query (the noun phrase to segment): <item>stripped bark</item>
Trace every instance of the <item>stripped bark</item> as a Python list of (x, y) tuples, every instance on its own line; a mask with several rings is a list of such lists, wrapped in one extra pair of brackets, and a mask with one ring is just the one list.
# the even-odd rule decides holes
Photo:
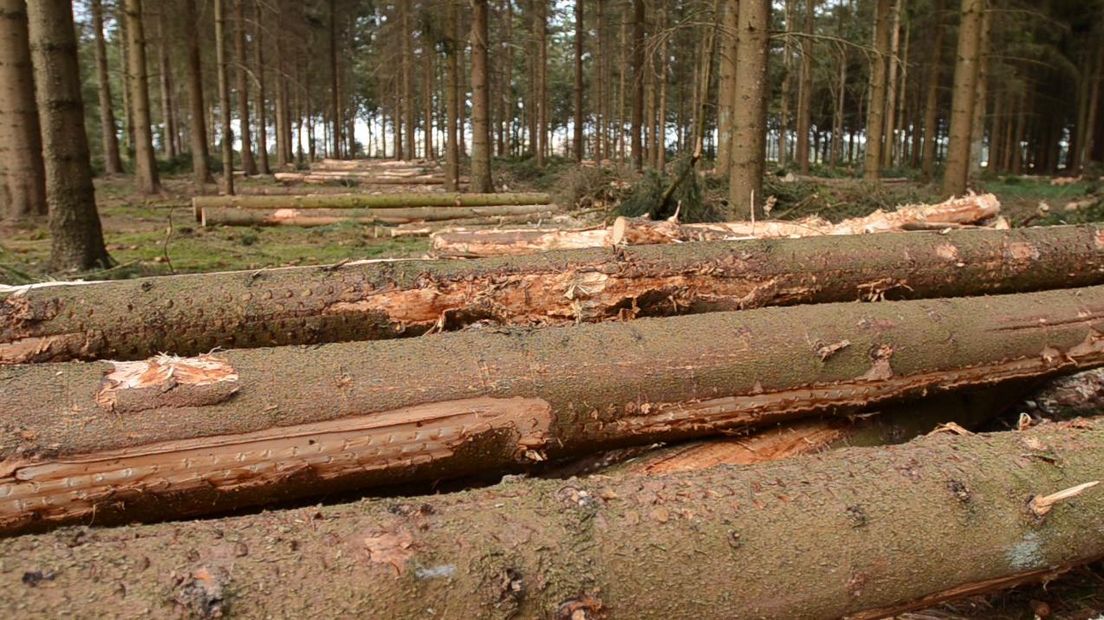
[(548, 232), (541, 235), (504, 235), (499, 231), (471, 231), (463, 233), (441, 233), (433, 236), (433, 254), (438, 257), (484, 257), (510, 255), (514, 256), (554, 249), (640, 245), (761, 238), (792, 238), (825, 235), (844, 235), (951, 228), (990, 221), (1000, 213), (1000, 206), (995, 196), (988, 194), (979, 196), (973, 195), (935, 205), (904, 206), (890, 213), (879, 210), (869, 216), (845, 220), (837, 224), (815, 217), (794, 221), (723, 222), (716, 223), (682, 224), (676, 220), (654, 221), (621, 217), (604, 233), (591, 229)]
[[(69, 522), (102, 523), (194, 515), (356, 488), (508, 470), (528, 463), (628, 445), (692, 438), (819, 414), (838, 414), (885, 402), (953, 389), (988, 386), (1104, 365), (1104, 286), (1076, 290), (981, 298), (803, 306), (546, 329), (526, 333), (472, 332), (401, 341), (235, 351), (191, 358), (161, 356), (144, 361), (7, 367), (0, 369), (0, 424), (15, 431), (0, 437), (0, 531), (11, 532)], [(411, 374), (411, 363), (426, 371)]]
[(372, 224), (402, 224), (476, 218), (490, 218), (504, 216), (525, 216), (539, 219), (551, 217), (558, 209), (553, 205), (510, 205), (506, 206), (479, 206), (421, 207), (378, 209), (299, 209), (295, 208), (273, 209), (203, 208), (200, 214), (200, 221), (203, 226), (285, 226), (308, 227), (323, 226), (345, 222)]
[(640, 316), (659, 316), (798, 304), (880, 299), (912, 299), (1024, 292), (1104, 283), (1104, 228), (1090, 226), (970, 231), (727, 242), (583, 250), (531, 256), (463, 261), (375, 261), (334, 266), (293, 268), (19, 288), (0, 297), (0, 364), (64, 361), (74, 359), (140, 359), (162, 352), (194, 356), (217, 348), (244, 348), (414, 336), (436, 328), (453, 330), (484, 320), (507, 326), (571, 324)]
[[(406, 500), (384, 499), (203, 521), (96, 531), (78, 530), (0, 540), (0, 602), (34, 616), (177, 614), (198, 617), (320, 614), (416, 617), (431, 613), (455, 617), (692, 617), (697, 618), (828, 617), (877, 618), (1060, 574), (1063, 570), (1104, 556), (1104, 532), (1098, 527), (1104, 496), (1097, 487), (1060, 502), (1043, 518), (1029, 512), (1027, 500), (1097, 479), (1104, 454), (1104, 431), (1056, 425), (1036, 431), (960, 437), (943, 433), (887, 450), (852, 449), (773, 464), (645, 478), (632, 477), (563, 481), (509, 482), (487, 489)], [(30, 589), (35, 575), (48, 575), (48, 586)], [(916, 558), (926, 558), (929, 570), (916, 570)]]

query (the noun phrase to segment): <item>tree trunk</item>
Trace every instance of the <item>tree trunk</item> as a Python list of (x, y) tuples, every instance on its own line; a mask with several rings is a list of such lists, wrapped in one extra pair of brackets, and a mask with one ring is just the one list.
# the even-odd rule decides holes
[(244, 5), (247, 0), (234, 0), (234, 18), (235, 24), (234, 41), (236, 72), (236, 96), (240, 131), (242, 168), (245, 176), (253, 176), (257, 174), (257, 167), (253, 154), (252, 141), (250, 129), (249, 94), (249, 79), (246, 61), (246, 30)]
[[(785, 169), (787, 165), (788, 139), (790, 128), (790, 105), (792, 97), (793, 83), (793, 37), (786, 36), (783, 46), (782, 79), (780, 98), (779, 126), (777, 163), (779, 169)], [(797, 0), (784, 0), (784, 26), (787, 33), (793, 30), (795, 21), (794, 14)]]
[(77, 45), (71, 1), (66, 0), (36, 0), (27, 6), (30, 48), (32, 53), (37, 108), (42, 135), (42, 147), (51, 239), (50, 269), (54, 271), (72, 271), (111, 267), (112, 262), (104, 246), (102, 231), (96, 206), (89, 151), (85, 130)]
[(445, 28), (446, 72), (445, 78), (446, 104), (446, 135), (445, 188), (450, 191), (458, 190), (460, 173), (459, 168), (458, 120), (460, 101), (458, 48), (460, 44), (457, 35), (458, 23), (456, 0), (446, 0), (446, 24)]
[(175, 159), (177, 155), (176, 144), (176, 128), (174, 116), (173, 82), (166, 33), (165, 14), (168, 7), (163, 5), (157, 10), (158, 56), (160, 75), (159, 83), (161, 94), (162, 147), (165, 158), (169, 160)]
[(645, 37), (644, 33), (645, 23), (645, 13), (644, 0), (632, 0), (632, 40), (631, 44), (632, 60), (632, 81), (633, 89), (631, 117), (631, 152), (633, 169), (640, 172), (643, 168), (643, 147), (642, 138), (644, 107), (644, 79)]
[(134, 132), (135, 172), (138, 191), (145, 194), (153, 194), (160, 191), (160, 184), (154, 148), (153, 147), (146, 52), (146, 42), (143, 23), (143, 0), (124, 0), (126, 20), (128, 81), (134, 118)]
[(984, 147), (986, 120), (988, 111), (990, 59), (990, 43), (992, 32), (993, 12), (986, 7), (983, 11), (981, 21), (981, 31), (977, 56), (978, 60), (977, 81), (975, 88), (975, 101), (973, 107), (973, 119), (971, 124), (969, 178), (975, 179), (980, 175)]
[(410, 2), (400, 2), (400, 21), (402, 28), (402, 81), (403, 103), (403, 116), (405, 120), (405, 130), (406, 154), (409, 159), (416, 159), (416, 129), (415, 100), (413, 84), (414, 76), (414, 60), (412, 43), (413, 31), (410, 19)]
[(268, 149), (266, 79), (266, 68), (263, 53), (264, 43), (263, 0), (254, 0), (253, 56), (257, 85), (255, 102), (254, 106), (258, 133), (257, 153), (259, 157), (258, 170), (260, 174), (267, 175), (271, 174), (268, 155)]
[(810, 135), (813, 80), (813, 59), (814, 43), (813, 39), (815, 14), (818, 0), (805, 0), (806, 10), (804, 25), (805, 38), (802, 40), (801, 51), (802, 58), (797, 116), (797, 130), (796, 157), (801, 174), (809, 175), (809, 141)]
[[(848, 70), (848, 56), (846, 46), (839, 45), (839, 76), (836, 88), (833, 115), (832, 142), (829, 166), (833, 168), (839, 167), (843, 154), (845, 112), (847, 96)], [(842, 15), (838, 27), (841, 37), (843, 30)]]
[(922, 169), (923, 177), (929, 181), (934, 178), (938, 134), (939, 90), (941, 79), (944, 33), (945, 33), (943, 12), (946, 0), (934, 0), (933, 17), (933, 45), (931, 49), (931, 58), (929, 62), (924, 109), (924, 139), (922, 161)]
[[(331, 157), (342, 158), (343, 154), (341, 149), (342, 139), (342, 128), (337, 44), (338, 34), (336, 23), (336, 17), (337, 13), (336, 0), (329, 0), (329, 14), (328, 18), (329, 30), (329, 65), (331, 81), (330, 105), (333, 140)], [(401, 144), (401, 132), (397, 123), (395, 129), (396, 140)], [(399, 159), (403, 159), (400, 147), (395, 155)]]
[[(103, 150), (105, 173), (109, 175), (121, 174), (123, 170), (119, 148), (116, 124), (112, 100), (108, 64), (106, 42), (104, 36), (103, 0), (91, 0), (92, 25), (95, 39), (95, 56), (100, 112), (102, 146)], [(31, 97), (33, 102), (33, 88)]]
[[(0, 299), (0, 365), (81, 359), (139, 359), (163, 352), (192, 356), (220, 347), (258, 347), (420, 335), (431, 328), (455, 329), (486, 319), (501, 325), (559, 324), (630, 317), (704, 312), (803, 303), (999, 294), (1104, 283), (1104, 255), (1095, 241), (1103, 233), (1096, 227), (1066, 227), (999, 231), (951, 231), (945, 235), (921, 233), (725, 242), (583, 250), (556, 254), (459, 262), (389, 261), (320, 268), (315, 267), (98, 283), (93, 285), (37, 287)], [(295, 304), (286, 303), (287, 291), (297, 291)]]
[(729, 201), (737, 217), (749, 212), (755, 218), (763, 215), (762, 181), (765, 165), (766, 129), (766, 106), (770, 91), (767, 69), (769, 42), (770, 0), (741, 0), (739, 10), (737, 82), (739, 89), (733, 112), (733, 138)]
[(949, 144), (943, 186), (944, 194), (963, 195), (967, 189), (970, 159), (970, 153), (974, 107), (977, 95), (976, 90), (979, 68), (979, 52), (985, 0), (962, 0), (961, 19), (956, 60)]
[(718, 146), (716, 164), (716, 170), (726, 172), (730, 166), (732, 116), (734, 104), (736, 99), (737, 39), (739, 0), (723, 0), (720, 20), (722, 24), (719, 34), (718, 52), (719, 76), (717, 114)]
[(434, 84), (436, 77), (436, 53), (431, 49), (424, 49), (422, 54), (424, 71), (423, 72), (423, 141), (424, 159), (433, 162), (437, 161), (434, 145)]
[(448, 208), (486, 206), (545, 205), (551, 202), (550, 195), (542, 193), (488, 193), (484, 194), (468, 193), (427, 193), (410, 192), (404, 193), (375, 195), (371, 194), (341, 194), (337, 195), (315, 194), (292, 196), (268, 196), (198, 197), (193, 200), (193, 209), (197, 214), (200, 209), (210, 208), (275, 209), (289, 208), (298, 209), (317, 209), (366, 208), (375, 209), (421, 207), (437, 207)]
[[(660, 476), (506, 482), (490, 488), (397, 501), (393, 498), (248, 515), (217, 520), (9, 538), (0, 543), (5, 558), (0, 601), (36, 616), (177, 614), (195, 617), (298, 615), (305, 607), (322, 616), (347, 616), (367, 608), (385, 617), (418, 617), (430, 609), (456, 617), (562, 617), (671, 617), (704, 619), (742, 617), (877, 618), (1044, 579), (1104, 555), (1104, 537), (1097, 525), (1104, 494), (1094, 488), (1056, 504), (1044, 518), (1024, 504), (1096, 479), (1104, 452), (1104, 435), (1098, 429), (1056, 425), (1026, 432), (968, 436), (932, 435), (903, 446), (849, 449), (801, 460)], [(27, 577), (54, 566), (66, 568), (49, 572), (48, 596), (27, 596)], [(703, 588), (702, 573), (724, 586)], [(921, 558), (930, 569), (917, 571)], [(302, 585), (288, 588), (289, 577)]]
[(884, 143), (882, 149), (883, 166), (888, 168), (893, 166), (895, 162), (895, 149), (897, 128), (896, 121), (897, 103), (900, 92), (898, 88), (898, 74), (901, 66), (900, 53), (901, 16), (903, 0), (895, 0), (891, 13), (890, 22), (890, 43), (886, 84), (886, 111), (884, 121)]
[(492, 148), (488, 81), (487, 52), (489, 32), (487, 0), (472, 0), (471, 44), (472, 50), (472, 120), (473, 146), (471, 168), (471, 191), (479, 193), (494, 192), (491, 165)]
[[(212, 180), (208, 165), (209, 152), (208, 148), (206, 119), (200, 49), (200, 36), (197, 28), (187, 28), (188, 45), (187, 56), (189, 78), (188, 87), (190, 122), (191, 153), (193, 166), (193, 181), (197, 193), (203, 193), (206, 184)], [(196, 0), (184, 0), (184, 13), (185, 23), (198, 24), (198, 17), (195, 4)]]
[(547, 39), (547, 8), (548, 0), (531, 0), (533, 11), (533, 25), (536, 47), (534, 51), (536, 55), (535, 71), (533, 76), (534, 84), (534, 106), (536, 134), (533, 139), (535, 154), (535, 163), (538, 168), (544, 166), (547, 147), (548, 128), (547, 121), (547, 66), (548, 62), (547, 53), (548, 44)]
[(200, 210), (200, 220), (203, 226), (288, 226), (309, 227), (324, 226), (345, 222), (354, 222), (364, 224), (402, 224), (485, 217), (488, 223), (493, 222), (493, 218), (503, 216), (531, 215), (537, 218), (548, 217), (556, 211), (553, 205), (513, 205), (509, 206), (437, 207), (418, 207), (383, 209), (312, 209), (302, 210), (293, 208), (273, 209), (246, 209), (215, 207)]
[(875, 0), (874, 45), (874, 52), (871, 59), (870, 89), (866, 129), (866, 145), (864, 167), (864, 178), (868, 181), (876, 181), (880, 179), (881, 173), (887, 92), (887, 64), (890, 52), (890, 22), (891, 0)]
[(584, 96), (584, 67), (583, 63), (585, 26), (584, 25), (584, 1), (576, 0), (574, 10), (575, 27), (574, 36), (574, 72), (573, 105), (574, 114), (573, 121), (573, 152), (576, 162), (581, 162), (584, 157), (584, 112), (583, 108)]
[(18, 220), (47, 214), (46, 176), (42, 154), (42, 141), (35, 99), (34, 69), (32, 65), (27, 22), (27, 9), (25, 0), (0, 0), (0, 220)]
[(225, 4), (228, 0), (214, 0), (215, 37), (221, 130), (223, 176), (224, 192), (228, 195), (234, 195), (233, 136), (231, 125), (230, 93), (226, 44), (226, 34), (225, 23), (226, 19)]
[[(659, 63), (657, 79), (659, 79), (657, 121), (658, 129), (655, 147), (656, 151), (656, 167), (661, 173), (665, 171), (667, 159), (667, 125), (668, 103), (669, 43), (670, 37), (662, 35), (659, 53)], [(668, 7), (660, 5), (660, 30), (665, 33), (668, 29)]]

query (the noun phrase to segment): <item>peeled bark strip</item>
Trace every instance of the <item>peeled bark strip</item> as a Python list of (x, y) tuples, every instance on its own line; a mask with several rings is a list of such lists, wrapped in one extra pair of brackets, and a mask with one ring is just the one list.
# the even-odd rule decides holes
[(482, 237), (486, 234), (476, 231), (463, 234), (435, 235), (433, 241), (433, 253), (440, 257), (458, 257), (516, 255), (547, 250), (549, 245), (575, 248), (626, 245), (643, 245), (742, 239), (787, 238), (832, 235), (848, 235), (913, 230), (942, 229), (982, 223), (996, 218), (1000, 212), (999, 201), (991, 194), (952, 199), (937, 205), (904, 206), (893, 212), (877, 211), (869, 216), (845, 220), (837, 224), (815, 217), (794, 221), (723, 222), (717, 223), (682, 224), (674, 220), (656, 221), (619, 217), (604, 236), (592, 231), (561, 231), (554, 243), (550, 243), (551, 236), (535, 238)]
[(419, 498), (367, 500), (338, 506), (311, 507), (215, 520), (89, 531), (84, 529), (0, 540), (0, 604), (42, 617), (181, 615), (192, 617), (319, 616), (579, 618), (877, 618), (1048, 577), (1104, 556), (1104, 531), (1098, 526), (1104, 498), (1099, 487), (1058, 503), (1044, 518), (1029, 513), (1028, 500), (1100, 479), (1104, 432), (1085, 422), (1078, 428), (1056, 425), (1021, 433), (963, 436), (937, 434), (900, 447), (851, 449), (769, 464), (658, 476), (512, 482), (481, 490)]
[(432, 255), (439, 258), (475, 258), (489, 256), (520, 256), (536, 252), (592, 248), (608, 245), (609, 232), (605, 227), (597, 228), (566, 230), (446, 230), (432, 233)]
[(377, 209), (311, 209), (283, 208), (277, 209), (203, 208), (200, 213), (200, 221), (203, 226), (296, 226), (303, 227), (322, 226), (345, 222), (353, 222), (369, 224), (405, 224), (415, 222), (445, 221), (462, 219), (525, 216), (531, 218), (549, 218), (557, 212), (555, 205), (540, 205), (420, 207)]
[(266, 210), (285, 209), (377, 209), (422, 207), (499, 206), (532, 205), (548, 204), (553, 201), (547, 193), (465, 194), (453, 193), (418, 193), (410, 192), (387, 194), (314, 194), (290, 196), (284, 195), (260, 196), (256, 195), (242, 196), (200, 196), (192, 199), (193, 210), (197, 218), (203, 209), (220, 208), (259, 209)]
[(688, 438), (819, 414), (834, 414), (939, 391), (992, 385), (1104, 365), (1104, 286), (1077, 290), (978, 298), (860, 304), (825, 304), (514, 332), (468, 332), (427, 339), (236, 351), (192, 358), (6, 367), (0, 370), (0, 426), (11, 430), (0, 437), (0, 532), (62, 523), (185, 516), (346, 489), (505, 470), (527, 463), (622, 446)]
[(1084, 226), (993, 231), (989, 230), (727, 242), (585, 250), (469, 261), (372, 261), (333, 266), (291, 268), (17, 288), (0, 296), (0, 365), (78, 359), (141, 359), (158, 354), (197, 355), (218, 348), (244, 348), (417, 336), (431, 329), (453, 330), (484, 321), (507, 326), (550, 325), (810, 303), (883, 299), (911, 299), (1023, 292), (1104, 283), (1104, 227)]

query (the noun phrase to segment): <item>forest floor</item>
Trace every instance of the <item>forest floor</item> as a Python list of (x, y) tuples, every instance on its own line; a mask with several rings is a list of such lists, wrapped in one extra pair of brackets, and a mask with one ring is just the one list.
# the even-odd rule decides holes
[[(423, 256), (429, 241), (415, 238), (392, 239), (385, 227), (339, 224), (315, 228), (271, 227), (202, 228), (193, 218), (190, 202), (194, 190), (187, 175), (164, 176), (162, 193), (152, 197), (136, 196), (130, 177), (101, 178), (96, 180), (97, 196), (108, 250), (118, 264), (109, 270), (82, 274), (50, 274), (45, 267), (51, 246), (45, 222), (36, 222), (16, 228), (0, 229), (0, 284), (21, 284), (62, 278), (113, 279), (153, 275), (335, 263), (348, 260)], [(901, 616), (910, 620), (949, 620), (967, 618), (1087, 620), (1104, 617), (1104, 563), (1077, 570), (1048, 586), (1027, 587), (993, 596), (977, 597), (935, 609)], [(911, 181), (873, 185), (836, 177), (789, 179), (770, 177), (764, 189), (777, 198), (771, 217), (790, 220), (815, 215), (835, 221), (901, 205), (941, 201), (938, 187)], [(598, 221), (610, 215), (619, 202), (632, 195), (637, 177), (625, 169), (580, 166), (554, 158), (544, 170), (535, 169), (528, 161), (499, 163), (495, 185), (511, 191), (539, 190), (551, 192), (559, 205), (574, 205)], [(1049, 178), (1008, 177), (981, 181), (976, 189), (996, 194), (1002, 203), (1004, 216), (1012, 223), (1056, 224), (1104, 221), (1104, 202), (1069, 212), (1065, 205), (1102, 192), (1098, 181), (1053, 185)], [(701, 185), (701, 198), (715, 212), (736, 219), (724, 200), (728, 190), (721, 181), (708, 177)], [(273, 185), (269, 177), (239, 181), (241, 187)]]

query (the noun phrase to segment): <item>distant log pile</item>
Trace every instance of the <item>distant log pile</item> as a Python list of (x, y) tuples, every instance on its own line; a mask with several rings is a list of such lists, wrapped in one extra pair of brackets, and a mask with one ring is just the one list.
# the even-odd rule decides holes
[(892, 212), (878, 211), (866, 217), (846, 220), (837, 224), (818, 218), (792, 221), (728, 222), (718, 223), (682, 224), (676, 221), (654, 222), (640, 219), (620, 218), (604, 234), (591, 230), (574, 231), (568, 230), (546, 232), (542, 235), (524, 234), (509, 236), (502, 231), (486, 232), (479, 231), (457, 232), (442, 231), (432, 236), (432, 253), (438, 257), (469, 257), (525, 254), (555, 248), (568, 248), (675, 243), (695, 241), (846, 235), (915, 230), (941, 230), (986, 224), (995, 227), (1007, 226), (999, 220), (1000, 206), (995, 196), (988, 194), (953, 199), (936, 205), (909, 205)]
[[(286, 184), (301, 184), (318, 185), (333, 184), (379, 186), (398, 185), (441, 186), (445, 183), (444, 171), (437, 162), (420, 161), (348, 160), (324, 159), (311, 165), (310, 170), (303, 172), (277, 172), (274, 177), (276, 181)], [(466, 184), (468, 179), (460, 178), (461, 184)]]

